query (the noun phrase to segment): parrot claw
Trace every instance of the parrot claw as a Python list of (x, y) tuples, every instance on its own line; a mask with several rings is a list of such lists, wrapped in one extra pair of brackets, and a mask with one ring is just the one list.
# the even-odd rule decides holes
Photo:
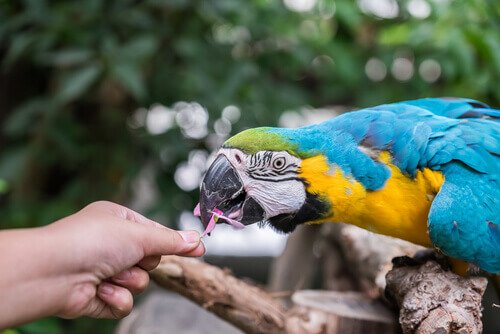
[(425, 249), (419, 251), (415, 253), (413, 257), (405, 256), (401, 256), (393, 258), (392, 261), (394, 267), (415, 266), (421, 265), (429, 261), (434, 261), (438, 263), (444, 270), (450, 270), (451, 268), (450, 264), (445, 256), (439, 253), (432, 249)]

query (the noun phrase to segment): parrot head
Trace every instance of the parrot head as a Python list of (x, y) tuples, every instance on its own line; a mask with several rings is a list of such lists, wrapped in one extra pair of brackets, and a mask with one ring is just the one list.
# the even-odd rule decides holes
[(200, 200), (199, 213), (203, 224), (207, 227), (215, 209), (223, 213), (222, 220), (226, 217), (247, 226), (256, 223), (269, 224), (278, 231), (286, 233), (293, 231), (297, 225), (308, 222), (313, 222), (327, 217), (330, 210), (328, 201), (321, 196), (308, 191), (308, 181), (303, 177), (302, 166), (303, 159), (309, 158), (310, 155), (301, 154), (296, 145), (280, 134), (273, 132), (271, 128), (257, 128), (244, 131), (227, 140), (216, 154), (216, 158), (209, 168), (205, 175), (200, 188)]

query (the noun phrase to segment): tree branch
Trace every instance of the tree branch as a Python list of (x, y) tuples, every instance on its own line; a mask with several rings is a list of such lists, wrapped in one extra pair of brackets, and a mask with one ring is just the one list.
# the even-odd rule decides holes
[(487, 285), (487, 279), (483, 277), (461, 277), (449, 271), (444, 271), (440, 265), (433, 261), (429, 261), (419, 266), (408, 266), (392, 269), (387, 275), (387, 294), (395, 300), (400, 308), (399, 320), (404, 333), (428, 334), (433, 333), (482, 333), (481, 310), (481, 300)]
[(281, 303), (263, 290), (236, 278), (227, 271), (195, 259), (185, 258), (174, 256), (164, 256), (159, 266), (151, 272), (151, 278), (161, 286), (184, 296), (248, 333), (289, 333), (293, 334), (348, 333), (390, 333), (395, 331), (395, 321), (390, 312), (380, 303), (359, 293), (353, 293), (306, 291), (297, 292), (292, 298), (296, 305), (290, 309), (285, 309)]
[(161, 286), (184, 296), (248, 333), (269, 333), (277, 330), (283, 332), (285, 325), (285, 310), (279, 302), (273, 299), (264, 291), (232, 276), (228, 270), (224, 270), (195, 259), (185, 258), (174, 256), (164, 256), (159, 266), (151, 272), (151, 277)]

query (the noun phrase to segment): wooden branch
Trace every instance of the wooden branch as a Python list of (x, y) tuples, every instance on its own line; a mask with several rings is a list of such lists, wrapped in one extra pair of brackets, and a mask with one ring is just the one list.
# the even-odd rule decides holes
[(285, 326), (285, 309), (279, 302), (271, 298), (267, 293), (232, 276), (230, 272), (195, 259), (172, 256), (164, 256), (159, 266), (151, 272), (151, 276), (156, 283), (163, 287), (178, 293), (184, 296), (248, 333), (283, 333)]
[[(390, 333), (395, 331), (395, 322), (390, 313), (382, 304), (361, 294), (336, 292), (332, 294), (326, 291), (320, 292), (298, 292), (292, 298), (296, 305), (290, 309), (285, 309), (282, 304), (265, 291), (236, 278), (227, 271), (195, 259), (185, 258), (174, 256), (165, 256), (158, 267), (151, 272), (151, 276), (160, 286), (181, 294), (239, 328), (248, 333), (299, 333), (303, 334), (368, 333)], [(318, 298), (317, 293), (321, 293), (322, 297)]]
[(481, 310), (481, 300), (487, 285), (487, 279), (482, 277), (461, 277), (449, 271), (444, 271), (440, 265), (433, 261), (429, 261), (419, 266), (408, 266), (392, 269), (387, 275), (387, 293), (396, 301), (400, 308), (400, 315), (399, 320), (404, 333), (428, 334), (433, 333), (482, 333)]

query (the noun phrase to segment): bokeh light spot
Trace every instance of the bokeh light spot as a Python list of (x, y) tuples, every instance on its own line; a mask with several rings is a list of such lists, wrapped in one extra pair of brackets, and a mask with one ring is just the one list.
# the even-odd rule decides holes
[(188, 103), (186, 102), (178, 102), (172, 107), (177, 113), (175, 119), (181, 130), (184, 135), (189, 138), (198, 139), (204, 138), (208, 133), (207, 125), (208, 119), (208, 113), (206, 109), (202, 107), (199, 103), (195, 102)]
[(413, 16), (417, 18), (424, 19), (428, 17), (431, 13), (431, 7), (429, 3), (425, 0), (410, 0), (407, 5), (408, 12)]
[(427, 82), (432, 83), (438, 80), (441, 75), (441, 67), (439, 63), (435, 60), (433, 59), (426, 59), (420, 64), (419, 69), (419, 73), (423, 80)]
[(318, 9), (320, 14), (323, 19), (328, 19), (332, 18), (335, 14), (336, 10), (336, 5), (334, 1), (335, 0), (320, 0), (318, 4)]
[(399, 80), (400, 81), (406, 81), (410, 80), (413, 76), (414, 72), (414, 69), (412, 61), (406, 58), (396, 58), (393, 63), (391, 68), (391, 72), (395, 79)]
[(358, 5), (361, 10), (366, 13), (374, 15), (378, 17), (387, 19), (396, 18), (399, 14), (399, 8), (398, 4), (396, 0), (358, 0)]
[(214, 130), (218, 136), (226, 136), (230, 134), (232, 128), (231, 123), (230, 121), (225, 118), (219, 118), (221, 119), (217, 119), (214, 123)]
[(164, 133), (174, 126), (175, 112), (172, 110), (164, 106), (159, 104), (154, 104), (147, 113), (145, 124), (147, 130), (151, 135), (156, 135)]
[(203, 150), (194, 150), (189, 153), (188, 161), (179, 164), (174, 174), (174, 181), (182, 190), (187, 191), (191, 191), (197, 188), (201, 182), (202, 174), (205, 170), (208, 157), (208, 153)]
[(195, 189), (199, 186), (201, 179), (201, 174), (199, 170), (194, 166), (184, 162), (179, 165), (176, 170), (174, 176), (175, 183), (184, 191), (191, 191)]
[(237, 106), (233, 105), (228, 105), (223, 109), (221, 114), (223, 118), (227, 119), (228, 120), (232, 123), (234, 124), (235, 123), (239, 120), (241, 116), (241, 112), (239, 108)]
[(376, 58), (370, 58), (367, 62), (365, 66), (365, 72), (368, 78), (373, 81), (377, 82), (381, 81), (386, 77), (387, 73), (387, 68), (386, 66), (380, 59)]
[(284, 0), (284, 3), (287, 8), (293, 11), (300, 12), (305, 12), (310, 11), (313, 9), (317, 2), (317, 0)]
[(311, 63), (313, 67), (319, 68), (322, 69), (327, 68), (332, 68), (330, 67), (334, 66), (334, 61), (330, 56), (326, 55), (319, 55), (313, 59)]

